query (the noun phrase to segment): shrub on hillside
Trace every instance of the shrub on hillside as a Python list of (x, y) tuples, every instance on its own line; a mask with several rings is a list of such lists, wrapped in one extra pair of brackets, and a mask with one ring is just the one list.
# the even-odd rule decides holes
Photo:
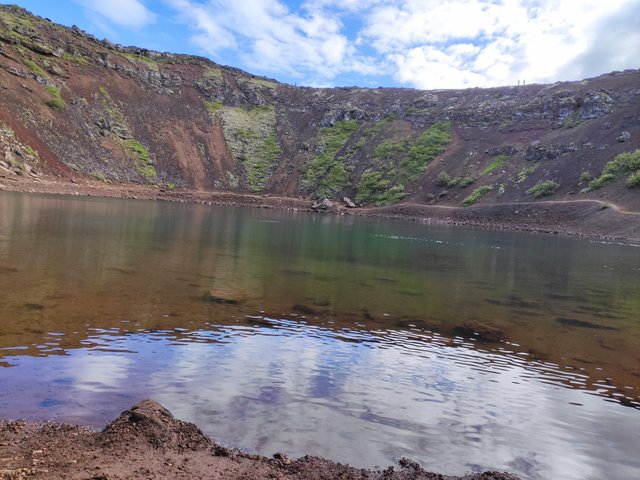
[(636, 177), (640, 171), (640, 149), (633, 152), (627, 152), (619, 154), (611, 161), (606, 164), (602, 172), (601, 176), (593, 180), (589, 184), (589, 189), (592, 190), (598, 189), (615, 180), (626, 175), (629, 175), (626, 183), (628, 187), (636, 186)]
[(482, 186), (477, 188), (467, 197), (463, 201), (463, 206), (469, 206), (474, 204), (483, 196), (492, 190), (494, 186)]
[(527, 193), (533, 194), (535, 198), (540, 198), (540, 197), (552, 195), (560, 186), (557, 182), (550, 180), (545, 180), (547, 181), (542, 181), (538, 183), (527, 191)]
[(448, 186), (451, 181), (451, 178), (449, 174), (445, 171), (441, 171), (438, 175), (436, 179), (436, 185), (439, 186)]

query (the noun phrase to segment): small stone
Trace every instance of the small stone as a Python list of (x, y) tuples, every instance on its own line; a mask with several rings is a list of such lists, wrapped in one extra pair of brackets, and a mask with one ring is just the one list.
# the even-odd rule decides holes
[(349, 208), (355, 208), (356, 206), (356, 204), (348, 197), (343, 197), (343, 201), (346, 207)]
[(314, 202), (314, 203), (311, 207), (312, 210), (317, 211), (326, 211), (330, 210), (334, 207), (334, 203), (326, 197), (324, 198), (318, 202)]
[(285, 454), (281, 453), (277, 453), (273, 455), (273, 459), (280, 460), (284, 465), (288, 465), (292, 463), (291, 459)]
[(631, 137), (630, 133), (627, 131), (622, 131), (620, 135), (617, 137), (617, 141), (621, 143), (623, 143), (629, 141)]
[(317, 313), (315, 310), (310, 307), (303, 304), (295, 304), (292, 308), (293, 308), (293, 310), (298, 312), (301, 313), (309, 315), (313, 315)]

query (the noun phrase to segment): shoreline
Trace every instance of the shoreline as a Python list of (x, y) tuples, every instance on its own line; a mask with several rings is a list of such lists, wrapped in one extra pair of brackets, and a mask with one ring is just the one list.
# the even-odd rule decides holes
[[(580, 199), (573, 201), (545, 201), (481, 205), (466, 207), (457, 207), (404, 203), (381, 207), (367, 207), (349, 208), (337, 203), (322, 213), (327, 213), (415, 221), (430, 224), (452, 225), (503, 231), (516, 231), (587, 238), (627, 243), (640, 242), (640, 212), (626, 212), (615, 205), (599, 200)], [(49, 177), (32, 178), (0, 178), (0, 191), (23, 193), (48, 194), (74, 196), (167, 201), (195, 204), (263, 208), (314, 212), (313, 201), (297, 198), (215, 191), (177, 190), (161, 189), (135, 184), (107, 185), (103, 183), (85, 179), (53, 179)]]
[(425, 471), (414, 461), (402, 458), (396, 465), (380, 470), (359, 469), (320, 458), (308, 456), (293, 460), (283, 453), (277, 453), (270, 458), (223, 447), (204, 435), (196, 425), (175, 419), (167, 409), (152, 400), (144, 400), (123, 413), (101, 431), (74, 425), (53, 423), (0, 420), (0, 480), (15, 480), (63, 478), (70, 480), (163, 479), (189, 479), (193, 480), (224, 479), (252, 480), (265, 479), (328, 480), (332, 479), (355, 480), (519, 480), (515, 475), (491, 471), (460, 476), (448, 476)]

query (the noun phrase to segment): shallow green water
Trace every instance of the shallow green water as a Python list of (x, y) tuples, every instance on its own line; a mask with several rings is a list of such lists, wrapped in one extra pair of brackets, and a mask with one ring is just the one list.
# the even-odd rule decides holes
[[(0, 194), (0, 415), (7, 417), (49, 418), (101, 426), (141, 398), (156, 398), (180, 417), (195, 422), (220, 442), (268, 455), (281, 450), (294, 456), (311, 453), (362, 466), (387, 465), (404, 455), (416, 459), (427, 468), (453, 474), (493, 467), (516, 472), (524, 478), (634, 478), (640, 471), (636, 453), (640, 432), (640, 247), (599, 243), (584, 240), (282, 211), (179, 205), (155, 202)], [(504, 341), (490, 344), (460, 336), (457, 327), (473, 319), (504, 331)]]

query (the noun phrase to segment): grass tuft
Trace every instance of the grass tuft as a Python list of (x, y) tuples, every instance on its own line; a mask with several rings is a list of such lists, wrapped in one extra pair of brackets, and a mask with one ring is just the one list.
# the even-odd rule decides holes
[(45, 73), (39, 65), (32, 60), (26, 59), (23, 62), (31, 72), (42, 77), (47, 77), (46, 73)]
[(611, 161), (606, 164), (602, 172), (601, 176), (593, 180), (589, 184), (589, 190), (594, 190), (600, 188), (613, 181), (626, 175), (629, 175), (626, 184), (629, 188), (637, 186), (637, 178), (640, 173), (640, 149), (633, 152), (627, 152), (619, 154)]
[(52, 98), (45, 102), (47, 106), (48, 106), (54, 110), (59, 111), (63, 110), (66, 104), (65, 103), (61, 96), (61, 92), (58, 88), (51, 86), (47, 86), (46, 89), (52, 97)]
[(469, 206), (474, 204), (481, 198), (493, 189), (493, 186), (482, 186), (477, 188), (467, 197), (462, 202), (464, 206)]
[(527, 189), (527, 193), (532, 194), (537, 198), (553, 195), (560, 185), (556, 182), (551, 180), (546, 180), (538, 183), (528, 190)]
[(503, 166), (507, 162), (509, 161), (510, 157), (506, 155), (502, 154), (496, 156), (490, 164), (483, 170), (482, 175), (486, 175)]
[(406, 183), (415, 181), (424, 173), (429, 163), (439, 155), (444, 152), (446, 147), (451, 142), (451, 126), (449, 122), (437, 122), (420, 136), (416, 140), (409, 150), (404, 158), (400, 161), (398, 173), (400, 181)]

